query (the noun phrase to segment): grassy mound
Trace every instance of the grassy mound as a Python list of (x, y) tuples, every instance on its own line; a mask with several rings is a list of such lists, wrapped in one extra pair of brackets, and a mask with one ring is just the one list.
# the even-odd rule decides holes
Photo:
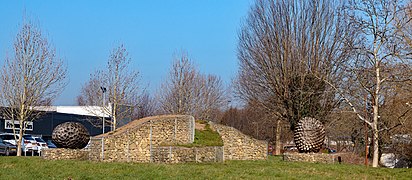
[(200, 129), (195, 129), (195, 132), (194, 143), (188, 144), (181, 144), (178, 146), (191, 147), (196, 147), (215, 146), (223, 146), (223, 141), (220, 136), (219, 133), (211, 129), (209, 124), (206, 123), (208, 122), (202, 121), (196, 121), (196, 123), (203, 124), (204, 124), (204, 128)]

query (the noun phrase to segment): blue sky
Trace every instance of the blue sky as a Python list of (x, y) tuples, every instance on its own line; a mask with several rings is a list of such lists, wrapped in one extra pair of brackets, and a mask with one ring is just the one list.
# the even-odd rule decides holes
[(69, 75), (69, 84), (59, 98), (55, 100), (55, 105), (75, 105), (75, 98), (79, 94), (81, 87), (89, 78), (90, 73), (97, 69), (104, 67), (112, 48), (124, 42), (132, 60), (131, 67), (141, 72), (141, 86), (147, 86), (149, 91), (154, 93), (166, 77), (174, 54), (185, 50), (197, 65), (201, 72), (218, 75), (228, 84), (235, 75), (238, 67), (236, 54), (237, 38), (241, 23), (245, 18), (253, 0), (150, 0), (143, 1), (137, 0), (124, 1), (104, 0), (86, 1), (82, 0), (60, 1), (33, 0), (21, 1), (9, 1), (0, 1), (0, 58), (2, 63), (7, 53), (11, 53), (11, 47), (16, 34), (25, 14), (33, 20), (37, 21), (42, 31), (46, 33), (56, 49), (58, 55), (64, 59), (67, 63)]

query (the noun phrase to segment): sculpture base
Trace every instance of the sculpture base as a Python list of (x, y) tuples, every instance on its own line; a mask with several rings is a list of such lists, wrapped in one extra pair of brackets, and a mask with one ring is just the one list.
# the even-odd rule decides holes
[(347, 156), (351, 153), (335, 153), (331, 154), (321, 153), (284, 153), (283, 156), (283, 160), (286, 161), (295, 161), (304, 162), (323, 163), (336, 163), (349, 162), (349, 159), (347, 159), (351, 156)]
[(41, 156), (43, 159), (52, 160), (67, 160), (71, 159), (80, 160), (88, 160), (89, 158), (89, 152), (88, 150), (80, 149), (75, 149), (57, 148), (49, 148), (51, 149), (46, 149), (42, 150)]

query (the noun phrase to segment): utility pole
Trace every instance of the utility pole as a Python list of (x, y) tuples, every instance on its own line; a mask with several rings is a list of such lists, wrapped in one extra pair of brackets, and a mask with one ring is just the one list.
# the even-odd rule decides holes
[(102, 103), (103, 101), (102, 108), (102, 134), (106, 133), (105, 132), (105, 116), (104, 118), (105, 114), (105, 108), (104, 110), (105, 104), (105, 94), (107, 90), (105, 87), (100, 87), (102, 91)]
[[(105, 132), (105, 113), (104, 109), (105, 105), (105, 92), (108, 90), (104, 87), (100, 87), (102, 91), (102, 102), (103, 100), (102, 109), (102, 134), (106, 133)], [(102, 160), (104, 160), (104, 138), (102, 135)]]

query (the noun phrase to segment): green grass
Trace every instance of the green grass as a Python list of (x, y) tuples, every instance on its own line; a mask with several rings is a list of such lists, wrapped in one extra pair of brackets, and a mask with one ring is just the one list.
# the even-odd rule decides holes
[(220, 134), (215, 131), (214, 131), (211, 129), (209, 124), (206, 124), (204, 130), (195, 130), (195, 136), (193, 145), (206, 146), (223, 146), (223, 139), (222, 141)]
[(205, 128), (204, 130), (200, 130), (196, 129), (195, 132), (194, 142), (190, 144), (180, 144), (177, 146), (192, 147), (196, 147), (215, 146), (223, 146), (223, 141), (220, 136), (216, 131), (214, 131), (211, 129), (209, 124), (205, 124)]
[(366, 167), (357, 165), (339, 164), (327, 165), (329, 164), (318, 164), (298, 162), (288, 162), (282, 161), (280, 157), (271, 157), (267, 160), (255, 161), (227, 161), (223, 163), (209, 163), (165, 164), (133, 163), (104, 163), (84, 161), (68, 160), (44, 160), (38, 157), (0, 157), (0, 179), (100, 179), (203, 179), (412, 179), (412, 169), (398, 169), (376, 168)]

